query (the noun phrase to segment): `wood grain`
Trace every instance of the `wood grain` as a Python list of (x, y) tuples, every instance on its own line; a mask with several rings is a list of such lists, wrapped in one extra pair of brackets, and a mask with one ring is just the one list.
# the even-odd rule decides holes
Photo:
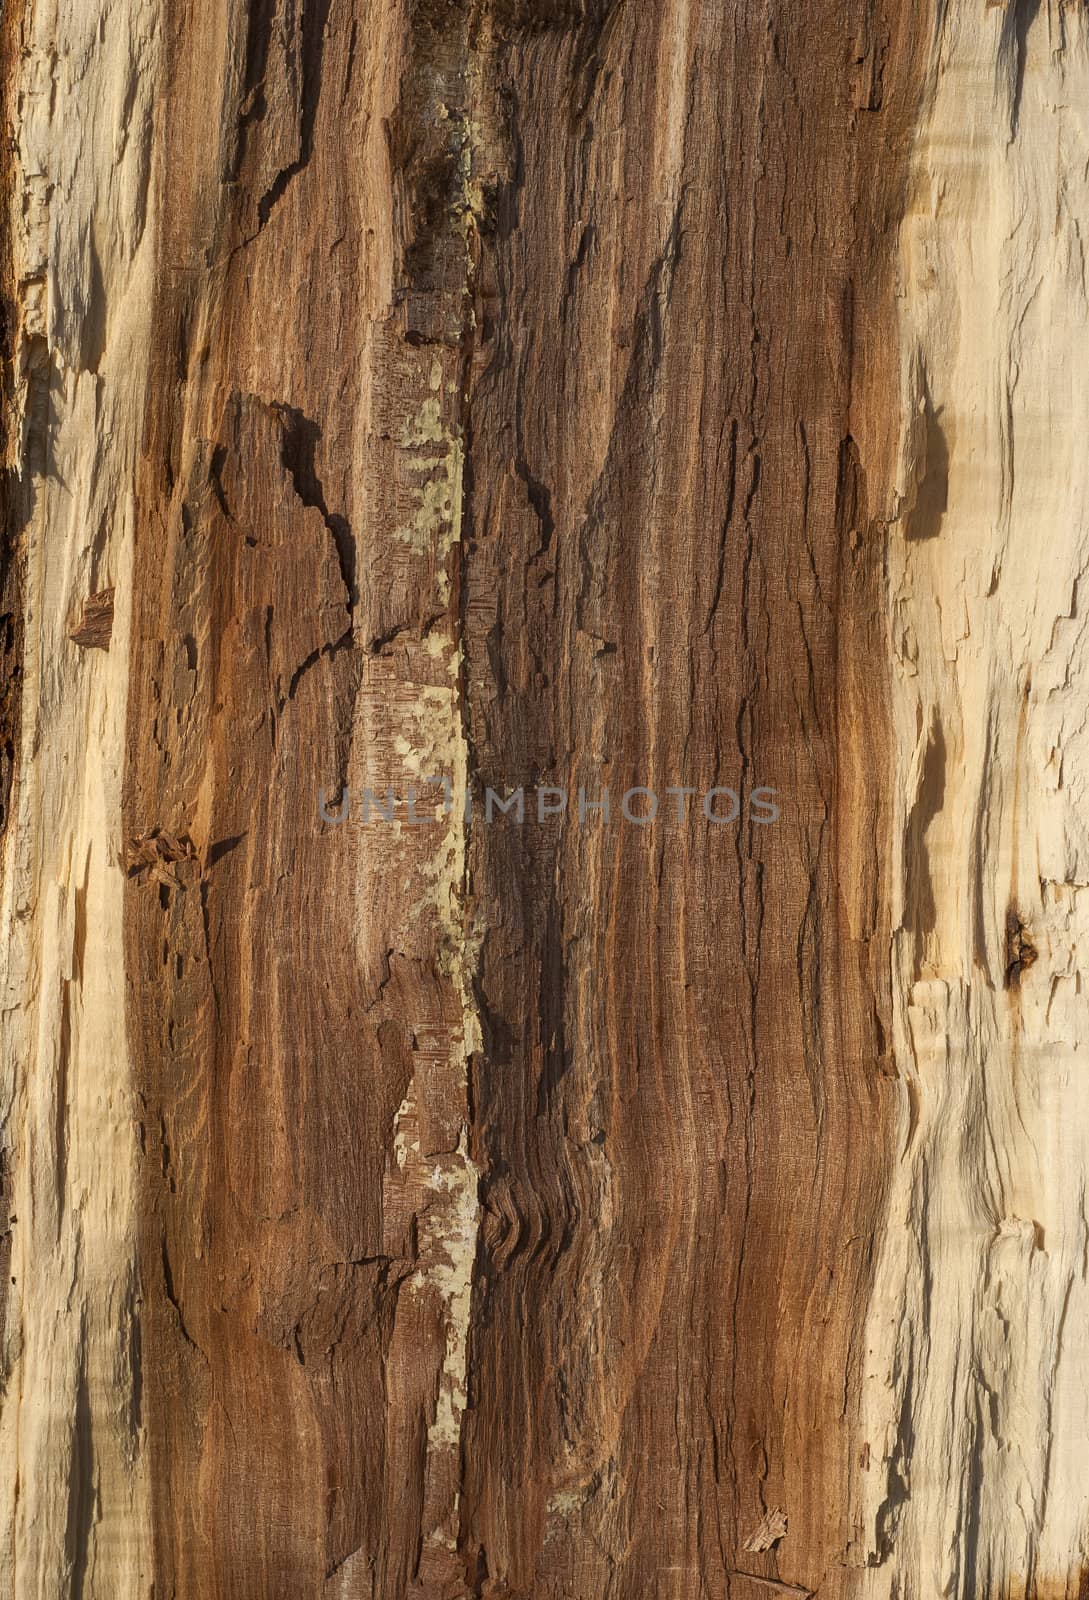
[[(473, 394), (467, 640), (472, 757), (485, 782), (556, 783), (570, 790), (771, 785), (785, 798), (780, 824), (714, 828), (692, 801), (684, 825), (483, 831), (470, 838), (473, 885), (487, 910), (479, 984), (485, 1043), (473, 1080), (485, 1223), (474, 1315), (463, 1529), (496, 1594), (756, 1594), (765, 1576), (836, 1592), (860, 1330), (892, 1117), (874, 1001), (883, 988), (881, 911), (870, 904), (886, 817), (881, 778), (886, 723), (880, 679), (853, 683), (882, 548), (865, 474), (882, 475), (876, 445), (863, 464), (852, 429), (856, 326), (881, 317), (864, 276), (873, 240), (896, 205), (898, 96), (911, 101), (910, 59), (887, 61), (889, 108), (874, 121), (866, 65), (849, 61), (844, 29), (888, 31), (895, 16), (735, 13), (676, 6), (651, 21), (626, 7), (557, 37), (521, 29), (494, 62), (511, 148), (484, 266), (486, 361)], [(786, 1508), (790, 1532), (776, 1550), (746, 1555), (743, 1546), (773, 1507)]]
[[(85, 1600), (761, 1600), (761, 1596), (1083, 1600), (1089, 1582), (1085, 1309), (1082, 729), (1084, 214), (1089, 21), (1068, 0), (728, 4), (718, 0), (236, 0), (21, 1), (1, 16), (6, 173), (0, 671), (3, 1385), (0, 1425), (0, 1593)], [(736, 791), (737, 819), (716, 821), (703, 797)]]

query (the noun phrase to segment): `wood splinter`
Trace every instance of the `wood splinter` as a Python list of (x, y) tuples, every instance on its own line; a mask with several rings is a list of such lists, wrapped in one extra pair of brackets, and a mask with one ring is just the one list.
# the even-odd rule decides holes
[(81, 648), (109, 650), (113, 625), (115, 589), (111, 587), (91, 595), (85, 600), (79, 621), (69, 632), (69, 638)]

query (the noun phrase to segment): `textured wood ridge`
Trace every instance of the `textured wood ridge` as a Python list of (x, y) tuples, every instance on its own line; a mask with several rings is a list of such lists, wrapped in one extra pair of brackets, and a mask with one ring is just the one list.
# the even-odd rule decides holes
[[(0, 1307), (0, 1596), (140, 1600), (1085, 1600), (1089, 1593), (1089, 1018), (1079, 953), (1089, 918), (1083, 574), (1088, 556), (1089, 11), (1073, 0), (660, 0), (4, 0), (0, 22), (5, 174), (0, 592)], [(632, 788), (660, 797), (653, 821), (620, 810)], [(736, 790), (737, 819), (714, 821), (702, 799)], [(488, 803), (524, 791), (525, 817)]]

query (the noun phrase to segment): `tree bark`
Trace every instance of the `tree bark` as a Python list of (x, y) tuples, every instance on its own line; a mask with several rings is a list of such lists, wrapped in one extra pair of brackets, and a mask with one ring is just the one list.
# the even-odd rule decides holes
[(6, 177), (0, 677), (1, 1243), (0, 1594), (42, 1600), (767, 1600), (1085, 1600), (1089, 1593), (1089, 1117), (1083, 923), (1089, 923), (1084, 575), (1088, 561), (1089, 11), (1072, 0), (661, 0), (3, 0), (0, 47)]

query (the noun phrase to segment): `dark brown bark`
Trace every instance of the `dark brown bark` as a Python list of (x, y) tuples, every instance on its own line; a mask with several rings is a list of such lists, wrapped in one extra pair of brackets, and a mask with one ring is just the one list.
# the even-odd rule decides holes
[[(846, 1588), (844, 1511), (860, 1330), (890, 1137), (877, 1000), (886, 987), (875, 891), (885, 826), (882, 673), (872, 650), (883, 540), (865, 478), (881, 478), (883, 413), (854, 417), (859, 389), (886, 407), (877, 343), (889, 315), (880, 263), (903, 184), (903, 119), (915, 93), (909, 19), (887, 10), (693, 12), (683, 41), (677, 17), (619, 7), (568, 36), (519, 33), (493, 69), (514, 156), (484, 255), (482, 372), (472, 392), (466, 626), (473, 764), (486, 784), (551, 782), (574, 792), (674, 784), (776, 789), (784, 811), (777, 826), (710, 827), (693, 799), (684, 825), (478, 830), (470, 842), (474, 890), (488, 910), (478, 990), (486, 1032), (472, 1081), (486, 1223), (475, 1293), (462, 1529), (467, 1551), (510, 1594), (760, 1594), (742, 1570), (830, 1594)], [(779, 1551), (747, 1556), (741, 1547), (769, 1507), (790, 1507), (790, 1536)], [(676, 118), (677, 168), (665, 185), (658, 170)], [(667, 62), (679, 50), (686, 75), (672, 105)], [(575, 1495), (563, 1518), (547, 1514), (557, 1484)]]
[[(757, 1594), (765, 1577), (839, 1592), (857, 1348), (889, 1140), (879, 1013), (882, 696), (866, 650), (881, 544), (866, 477), (882, 473), (880, 422), (853, 420), (860, 365), (881, 407), (882, 245), (898, 215), (914, 59), (895, 8), (663, 13), (418, 6), (374, 16), (334, 2), (281, 25), (269, 9), (176, 8), (168, 25), (154, 362), (137, 543), (125, 837), (161, 828), (194, 847), (164, 869), (130, 873), (127, 966), (146, 1139), (145, 1378), (160, 1582), (168, 1594), (313, 1593), (359, 1550), (375, 1594)], [(484, 1034), (471, 1066), (471, 1143), (484, 1215), (473, 1273), (456, 1551), (419, 1566), (443, 1328), (399, 1309), (400, 1286), (420, 1263), (419, 1218), (383, 1219), (383, 1172), (416, 1057), (432, 1049), (430, 1150), (456, 1147), (459, 1109), (442, 1067), (461, 1013), (435, 916), (413, 922), (396, 876), (420, 867), (426, 846), (315, 825), (315, 785), (403, 783), (393, 761), (408, 694), (446, 674), (426, 643), (438, 631), (462, 642), (462, 708), (474, 792), (546, 784), (619, 798), (632, 785), (777, 790), (781, 822), (715, 827), (691, 798), (652, 825), (470, 823), (463, 916), (484, 929), (471, 989)], [(417, 444), (399, 442), (430, 397), (464, 452), (465, 509), (458, 541), (417, 551), (400, 536)], [(790, 1506), (783, 1553), (741, 1550), (769, 1507)], [(391, 218), (389, 278), (370, 217)]]

